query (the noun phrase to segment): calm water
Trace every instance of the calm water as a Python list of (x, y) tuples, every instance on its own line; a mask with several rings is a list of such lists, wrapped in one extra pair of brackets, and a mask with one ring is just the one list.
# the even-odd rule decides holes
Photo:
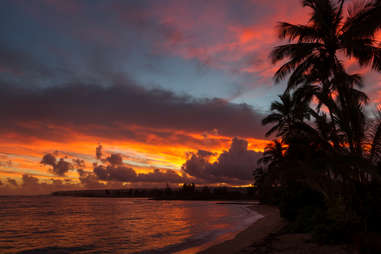
[(145, 199), (49, 197), (0, 197), (0, 253), (135, 253), (193, 253), (205, 248), (214, 243), (232, 238), (238, 232), (262, 216), (250, 210), (244, 205), (219, 205), (214, 202), (184, 201), (154, 201)]

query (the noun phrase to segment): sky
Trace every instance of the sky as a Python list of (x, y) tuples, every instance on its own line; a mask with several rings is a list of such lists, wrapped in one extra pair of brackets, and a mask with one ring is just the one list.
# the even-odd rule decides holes
[[(274, 84), (272, 77), (277, 67), (268, 59), (271, 48), (282, 43), (276, 38), (276, 22), (305, 23), (308, 19), (309, 10), (303, 9), (299, 0), (279, 1), (253, 0), (133, 0), (129, 1), (117, 0), (3, 0), (0, 4), (0, 109), (0, 194), (39, 194), (57, 190), (92, 188), (153, 187), (176, 186), (184, 182), (192, 182), (202, 185), (247, 185), (253, 183), (252, 172), (261, 153), (270, 139), (264, 136), (265, 129), (260, 122), (268, 111), (270, 105), (285, 88), (285, 83)], [(369, 94), (372, 106), (381, 101), (380, 75), (359, 67), (350, 59), (344, 63), (349, 71), (365, 74), (365, 91)]]

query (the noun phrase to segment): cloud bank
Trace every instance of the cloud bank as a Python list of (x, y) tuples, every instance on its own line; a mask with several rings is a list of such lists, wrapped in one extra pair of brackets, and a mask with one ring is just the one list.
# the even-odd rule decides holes
[[(229, 149), (219, 154), (203, 150), (188, 154), (188, 158), (180, 170), (168, 170), (154, 169), (149, 172), (142, 173), (124, 163), (122, 154), (113, 153), (107, 154), (101, 152), (100, 145), (96, 148), (95, 158), (97, 161), (93, 166), (91, 170), (85, 169), (85, 162), (77, 158), (68, 159), (64, 158), (57, 159), (54, 153), (48, 153), (43, 156), (40, 164), (50, 167), (51, 172), (62, 178), (58, 179), (51, 178), (49, 182), (42, 182), (35, 176), (28, 174), (24, 174), (19, 182), (14, 179), (9, 177), (6, 182), (0, 182), (0, 191), (4, 194), (20, 194), (24, 193), (45, 194), (53, 191), (64, 190), (110, 188), (151, 187), (163, 187), (167, 184), (195, 183), (201, 185), (212, 185), (224, 183), (230, 185), (242, 185), (251, 184), (253, 181), (252, 173), (257, 161), (261, 154), (248, 149), (248, 144), (246, 140), (238, 138), (233, 138)], [(78, 176), (79, 182), (74, 182), (65, 175), (71, 170), (77, 172)], [(211, 157), (215, 157), (216, 161), (210, 162)]]
[(255, 168), (257, 160), (261, 157), (261, 153), (259, 153), (249, 150), (247, 141), (239, 138), (233, 138), (230, 149), (221, 153), (216, 161), (212, 163), (209, 162), (209, 158), (212, 154), (211, 152), (203, 151), (199, 151), (196, 153), (191, 153), (188, 159), (182, 167), (182, 170), (188, 174), (207, 183), (211, 183), (222, 182), (235, 185), (248, 184), (252, 183), (253, 176), (252, 175)]
[(126, 131), (126, 126), (140, 126), (157, 130), (176, 130), (199, 133), (217, 131), (219, 135), (231, 137), (237, 136), (263, 138), (263, 128), (260, 123), (262, 115), (247, 104), (234, 104), (218, 98), (210, 99), (198, 99), (185, 95), (179, 95), (163, 89), (147, 89), (137, 85), (133, 82), (128, 80), (120, 80), (113, 85), (109, 86), (92, 85), (77, 83), (38, 89), (31, 89), (7, 86), (0, 86), (0, 113), (3, 123), (0, 127), (0, 135), (10, 133), (49, 139), (60, 139), (65, 138), (65, 131), (71, 130), (93, 136), (112, 138), (128, 138), (138, 140), (142, 138), (132, 131)]

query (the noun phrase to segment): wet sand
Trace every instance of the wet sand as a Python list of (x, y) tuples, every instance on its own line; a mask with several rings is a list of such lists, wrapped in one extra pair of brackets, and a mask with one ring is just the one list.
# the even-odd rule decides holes
[(205, 250), (199, 253), (206, 254), (227, 254), (238, 253), (248, 248), (254, 244), (264, 241), (266, 237), (272, 233), (279, 231), (286, 223), (280, 216), (279, 211), (276, 207), (274, 207), (263, 205), (257, 205), (249, 207), (264, 216), (264, 217), (258, 220), (243, 231), (237, 234), (235, 238), (231, 240), (226, 241), (222, 243), (211, 247)]
[(232, 254), (236, 253), (243, 254), (312, 254), (324, 254), (328, 253), (333, 254), (353, 254), (358, 253), (350, 245), (322, 245), (315, 243), (311, 240), (311, 234), (294, 234), (282, 232), (282, 230), (286, 225), (286, 221), (280, 217), (279, 210), (275, 207), (263, 205), (257, 205), (249, 207), (252, 209), (264, 216), (264, 217), (255, 222), (245, 230), (236, 235), (234, 239), (226, 241), (220, 244), (211, 247), (199, 253), (208, 254)]

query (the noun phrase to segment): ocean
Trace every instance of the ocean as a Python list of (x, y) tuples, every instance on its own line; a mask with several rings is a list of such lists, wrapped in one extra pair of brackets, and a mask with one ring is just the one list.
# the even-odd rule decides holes
[(37, 196), (35, 197), (0, 197), (0, 253), (183, 253), (195, 253), (217, 243), (233, 238), (239, 232), (263, 216), (248, 208), (248, 205), (240, 204), (218, 204), (214, 201), (157, 201), (140, 198), (92, 198), (45, 196)]

